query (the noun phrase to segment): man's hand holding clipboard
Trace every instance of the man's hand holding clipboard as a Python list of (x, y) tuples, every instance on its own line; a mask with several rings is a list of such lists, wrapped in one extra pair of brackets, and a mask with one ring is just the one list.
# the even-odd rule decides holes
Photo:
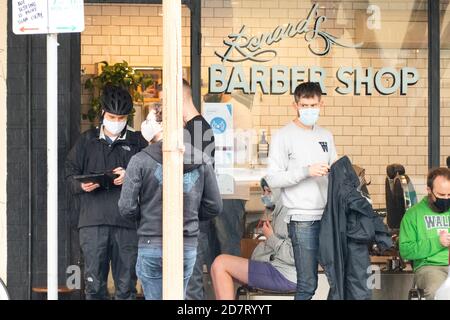
[(115, 169), (114, 169), (112, 173), (116, 175), (118, 175), (114, 181), (114, 184), (118, 186), (123, 184), (125, 176), (125, 169), (121, 168), (123, 167), (119, 167)]
[(125, 175), (125, 171), (122, 167), (118, 167), (111, 171), (108, 171), (104, 173), (74, 176), (74, 179), (80, 181), (82, 190), (86, 192), (91, 192), (98, 188), (102, 187), (108, 189), (113, 185), (119, 186), (123, 184)]
[(91, 182), (87, 182), (89, 183), (81, 183), (81, 188), (86, 192), (91, 192), (100, 187), (100, 184)]

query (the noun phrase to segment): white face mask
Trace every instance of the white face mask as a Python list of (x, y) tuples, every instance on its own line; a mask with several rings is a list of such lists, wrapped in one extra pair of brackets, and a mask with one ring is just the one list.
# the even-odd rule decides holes
[(153, 109), (148, 115), (145, 121), (142, 122), (141, 127), (141, 132), (144, 138), (149, 142), (159, 133), (163, 130), (161, 124), (156, 121), (155, 111)]
[(111, 121), (105, 118), (103, 120), (103, 124), (108, 132), (115, 136), (121, 133), (127, 124), (127, 121), (118, 121), (120, 122), (115, 121)]

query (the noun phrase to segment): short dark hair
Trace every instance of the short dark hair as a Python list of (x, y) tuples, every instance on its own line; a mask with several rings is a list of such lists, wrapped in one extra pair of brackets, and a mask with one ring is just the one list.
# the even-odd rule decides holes
[(433, 189), (433, 184), (436, 178), (440, 176), (441, 176), (450, 181), (450, 171), (449, 169), (444, 167), (439, 167), (441, 168), (435, 168), (430, 170), (427, 177), (427, 187), (430, 187), (428, 188)]
[(322, 94), (322, 92), (319, 83), (315, 82), (304, 82), (299, 85), (296, 88), (294, 92), (294, 99), (297, 104), (300, 99), (301, 98), (312, 98), (316, 96), (320, 99)]

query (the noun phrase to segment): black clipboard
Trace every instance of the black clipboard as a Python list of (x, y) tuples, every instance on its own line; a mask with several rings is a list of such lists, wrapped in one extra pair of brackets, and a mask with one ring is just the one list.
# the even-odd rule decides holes
[(118, 176), (119, 178), (119, 174), (115, 174), (111, 172), (106, 172), (104, 173), (93, 174), (81, 175), (77, 175), (73, 176), (73, 178), (81, 183), (96, 183), (100, 185), (100, 187), (102, 187), (108, 189), (114, 186), (114, 181)]

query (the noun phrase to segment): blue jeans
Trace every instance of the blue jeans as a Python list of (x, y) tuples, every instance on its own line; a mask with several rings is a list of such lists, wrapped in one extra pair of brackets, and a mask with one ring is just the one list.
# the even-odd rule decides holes
[(291, 221), (289, 224), (289, 236), (292, 243), (297, 275), (297, 287), (295, 299), (298, 300), (310, 300), (313, 296), (317, 288), (318, 282), (318, 265), (319, 243), (320, 221)]
[[(138, 255), (136, 267), (136, 273), (143, 287), (144, 295), (146, 300), (162, 300), (162, 247), (155, 245), (153, 246), (140, 246), (138, 250)], [(187, 284), (192, 273), (196, 258), (196, 253), (197, 249), (194, 247), (190, 247), (184, 246), (184, 294), (185, 295)]]

